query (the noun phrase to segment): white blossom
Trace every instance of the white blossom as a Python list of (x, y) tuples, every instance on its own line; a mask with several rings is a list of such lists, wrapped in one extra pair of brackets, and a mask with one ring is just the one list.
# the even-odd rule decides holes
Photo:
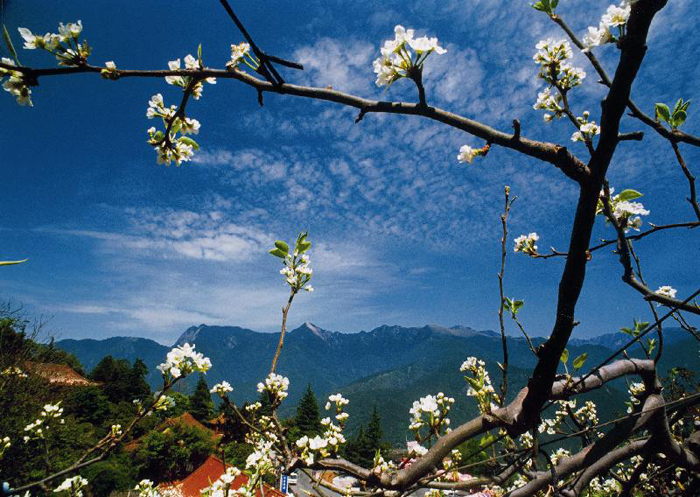
[(464, 145), (460, 147), (460, 149), (457, 158), (460, 163), (471, 163), (476, 156), (481, 155), (481, 150), (472, 148), (468, 145)]
[(88, 480), (78, 475), (77, 476), (71, 477), (64, 480), (58, 487), (53, 490), (53, 492), (69, 492), (70, 497), (82, 497), (83, 495), (82, 488), (88, 484)]
[(230, 384), (226, 381), (222, 381), (222, 382), (215, 385), (213, 387), (210, 391), (210, 393), (217, 394), (222, 397), (226, 396), (226, 393), (234, 391)]
[(540, 239), (536, 232), (532, 232), (527, 235), (522, 235), (514, 239), (514, 252), (521, 252), (531, 256), (537, 255), (537, 248), (536, 241)]
[(655, 293), (660, 296), (667, 297), (673, 299), (676, 297), (677, 290), (670, 286), (666, 285), (658, 288)]
[(211, 364), (210, 360), (194, 350), (194, 346), (186, 343), (169, 351), (166, 357), (166, 361), (157, 367), (165, 377), (169, 377), (175, 379), (182, 377), (194, 372), (199, 372), (204, 373), (211, 368)]

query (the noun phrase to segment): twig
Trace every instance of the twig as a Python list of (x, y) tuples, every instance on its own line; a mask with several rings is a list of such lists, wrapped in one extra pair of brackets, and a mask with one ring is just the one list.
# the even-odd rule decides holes
[(507, 219), (512, 205), (517, 197), (509, 200), (510, 190), (509, 186), (505, 186), (504, 191), (504, 212), (500, 216), (502, 228), (501, 249), (501, 266), (498, 275), (499, 295), (500, 299), (499, 303), (498, 314), (502, 343), (503, 355), (503, 363), (501, 366), (502, 374), (502, 378), (500, 402), (501, 408), (504, 404), (508, 388), (508, 355), (507, 340), (505, 332), (504, 317), (503, 319), (505, 298), (503, 287), (503, 281), (505, 272), (507, 252), (507, 236), (508, 232), (507, 225)]

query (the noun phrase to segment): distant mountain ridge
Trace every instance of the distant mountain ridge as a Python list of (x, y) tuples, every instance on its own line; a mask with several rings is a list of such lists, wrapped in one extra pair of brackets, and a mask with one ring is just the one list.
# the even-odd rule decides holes
[[(466, 398), (466, 385), (459, 370), (460, 365), (469, 355), (485, 360), (495, 386), (501, 381), (496, 362), (502, 361), (501, 334), (488, 330), (476, 330), (466, 326), (445, 327), (436, 325), (417, 327), (382, 325), (370, 331), (347, 333), (329, 331), (310, 323), (305, 323), (286, 334), (284, 349), (276, 370), (290, 379), (289, 397), (283, 406), (283, 415), (291, 415), (297, 402), (310, 382), (320, 401), (331, 393), (342, 391), (351, 401), (349, 430), (355, 428), (376, 402), (387, 425), (387, 433), (393, 442), (400, 442), (406, 434), (403, 430), (412, 399), (442, 391), (461, 400), (455, 406), (455, 423), (475, 415), (473, 402)], [(233, 399), (238, 403), (257, 400), (256, 384), (267, 375), (280, 333), (263, 333), (235, 326), (210, 326), (202, 324), (186, 329), (174, 344), (191, 343), (213, 362), (206, 378), (209, 385), (225, 380), (234, 386)], [(154, 389), (159, 388), (161, 380), (156, 366), (162, 362), (170, 348), (148, 339), (125, 337), (115, 337), (103, 340), (61, 340), (55, 345), (75, 354), (89, 372), (106, 354), (132, 361), (140, 357), (149, 368), (149, 381)], [(629, 336), (620, 333), (585, 339), (572, 339), (568, 346), (571, 359), (586, 351), (589, 355), (586, 367), (592, 367), (610, 355), (611, 351), (629, 340)], [(511, 395), (524, 385), (536, 359), (522, 337), (508, 337)], [(661, 367), (678, 365), (698, 369), (697, 346), (688, 347), (683, 340), (686, 336), (679, 330), (667, 329), (665, 333), (665, 352)], [(625, 385), (611, 385), (602, 393), (621, 399)], [(182, 388), (186, 391), (193, 388), (196, 378), (188, 378)], [(605, 408), (614, 409), (612, 403)]]

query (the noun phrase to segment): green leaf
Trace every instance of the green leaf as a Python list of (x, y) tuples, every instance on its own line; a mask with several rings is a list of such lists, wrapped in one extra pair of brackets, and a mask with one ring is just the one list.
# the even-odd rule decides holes
[(495, 435), (491, 434), (487, 434), (487, 435), (482, 436), (479, 443), (480, 447), (484, 447), (494, 442), (496, 438)]
[(153, 139), (158, 142), (162, 141), (164, 139), (164, 135), (162, 131), (159, 130), (154, 134)]
[(563, 364), (566, 364), (568, 360), (569, 354), (568, 349), (564, 349), (564, 351), (563, 351), (560, 359)]
[(27, 259), (22, 259), (24, 260), (12, 261), (0, 261), (0, 266), (15, 265), (23, 263), (29, 260)]
[(669, 107), (665, 104), (661, 103), (655, 103), (655, 110), (656, 120), (658, 121), (662, 120), (668, 122), (670, 118), (670, 111)]
[(186, 136), (182, 136), (178, 141), (181, 143), (192, 146), (194, 150), (199, 150), (199, 146), (197, 142), (190, 138)]
[(551, 10), (553, 11), (558, 5), (559, 0), (551, 0)]
[(682, 110), (678, 110), (678, 111), (674, 113), (673, 117), (671, 118), (670, 123), (673, 128), (677, 128), (681, 126), (685, 121), (687, 118), (687, 114), (686, 112)]
[(299, 254), (302, 254), (306, 252), (311, 246), (311, 242), (303, 242), (298, 245), (298, 250)]
[(272, 248), (269, 252), (271, 255), (284, 259), (286, 258), (287, 253), (284, 252), (277, 248), (273, 249)]
[(512, 307), (513, 301), (507, 297), (505, 297), (503, 301), (503, 309), (507, 311), (511, 311)]
[(577, 370), (581, 368), (587, 360), (588, 354), (589, 353), (585, 352), (580, 355), (574, 359), (573, 363), (572, 363), (575, 370)]
[(621, 191), (616, 200), (619, 201), (630, 201), (641, 197), (644, 195), (639, 192), (635, 190), (630, 189), (626, 189), (622, 191)]
[(649, 324), (648, 322), (638, 322), (636, 321), (634, 322), (635, 326), (635, 330), (637, 333), (637, 334), (646, 328)]
[(513, 302), (513, 314), (517, 314), (517, 313), (522, 306), (524, 305), (524, 301), (522, 300), (516, 300), (514, 301)]
[(479, 382), (475, 379), (468, 376), (464, 376), (465, 379), (470, 385), (473, 389), (478, 391), (482, 388)]
[(202, 47), (201, 42), (198, 46), (197, 54), (198, 56), (199, 67), (202, 68), (204, 67), (202, 59)]
[(625, 327), (621, 328), (620, 331), (624, 333), (632, 336), (636, 336), (636, 335), (635, 331), (629, 328)]
[(540, 11), (546, 12), (546, 9), (543, 3), (543, 1), (539, 1), (534, 4), (532, 4), (532, 7)]
[(691, 100), (689, 100), (684, 103), (683, 103), (679, 109), (679, 110), (686, 111), (687, 111), (688, 108), (691, 102)]
[(288, 254), (289, 250), (288, 244), (283, 241), (279, 240), (278, 240), (276, 241), (275, 242), (275, 247), (276, 247), (280, 250), (286, 254)]
[(3, 25), (3, 36), (6, 44), (10, 53), (18, 65), (21, 65), (18, 58), (16, 51), (11, 40), (11, 38), (4, 24)]

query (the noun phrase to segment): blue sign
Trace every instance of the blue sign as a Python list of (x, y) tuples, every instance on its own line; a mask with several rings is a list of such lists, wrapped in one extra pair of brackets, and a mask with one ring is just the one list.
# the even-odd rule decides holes
[(280, 485), (280, 491), (285, 494), (289, 493), (288, 492), (288, 475), (283, 475), (281, 476)]

